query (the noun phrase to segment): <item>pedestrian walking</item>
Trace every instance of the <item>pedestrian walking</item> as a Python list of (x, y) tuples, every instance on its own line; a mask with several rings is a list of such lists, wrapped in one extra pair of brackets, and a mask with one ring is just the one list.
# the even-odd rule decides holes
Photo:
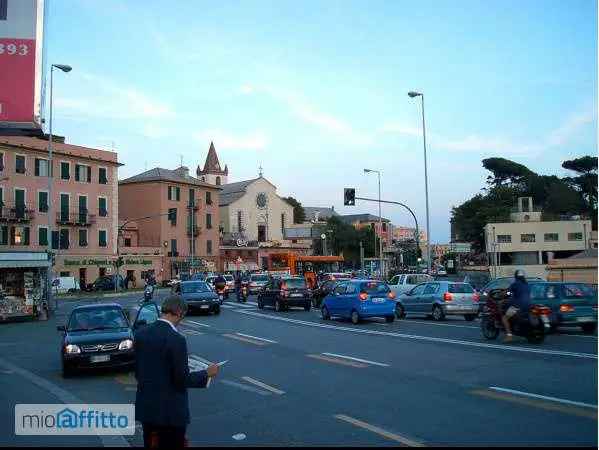
[(212, 364), (205, 370), (194, 372), (189, 371), (186, 339), (178, 332), (176, 327), (183, 319), (188, 308), (185, 303), (178, 295), (168, 297), (163, 303), (161, 318), (144, 328), (137, 334), (135, 345), (136, 359), (135, 374), (137, 381), (135, 412), (136, 419), (143, 425), (144, 448), (184, 448), (186, 428), (190, 421), (187, 388), (206, 388), (209, 379), (216, 376), (218, 372), (218, 365)]

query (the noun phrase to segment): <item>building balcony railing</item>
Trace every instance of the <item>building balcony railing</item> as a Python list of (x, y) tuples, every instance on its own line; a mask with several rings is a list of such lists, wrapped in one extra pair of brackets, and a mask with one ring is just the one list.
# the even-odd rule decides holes
[(0, 222), (28, 222), (32, 220), (34, 215), (34, 210), (27, 207), (27, 205), (16, 204), (12, 204), (4, 203), (0, 202)]
[(75, 210), (67, 211), (63, 210), (58, 212), (56, 221), (59, 225), (82, 226), (90, 226), (96, 222), (96, 215), (89, 214), (86, 210)]
[(193, 237), (198, 237), (201, 233), (201, 228), (196, 226), (192, 227), (187, 226), (187, 236), (191, 237), (193, 232)]
[(198, 201), (196, 200), (197, 201), (192, 201), (187, 203), (187, 209), (193, 210), (194, 211), (198, 211), (200, 206)]

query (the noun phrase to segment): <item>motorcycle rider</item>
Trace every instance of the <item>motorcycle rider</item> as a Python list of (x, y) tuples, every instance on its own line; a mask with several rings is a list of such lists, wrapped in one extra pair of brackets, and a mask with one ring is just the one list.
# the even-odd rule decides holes
[(216, 290), (226, 288), (226, 280), (222, 274), (220, 274), (215, 278), (214, 283), (214, 285)]
[(506, 332), (506, 336), (503, 342), (510, 343), (513, 339), (511, 329), (510, 320), (521, 311), (527, 311), (530, 304), (530, 287), (526, 280), (525, 274), (522, 269), (515, 270), (514, 281), (508, 289), (511, 294), (505, 305), (507, 308), (502, 318), (502, 322)]

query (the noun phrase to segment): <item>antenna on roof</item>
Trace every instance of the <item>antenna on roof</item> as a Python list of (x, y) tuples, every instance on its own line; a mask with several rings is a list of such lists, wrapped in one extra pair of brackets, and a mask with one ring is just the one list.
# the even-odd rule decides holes
[(145, 161), (144, 164), (144, 171), (147, 171), (147, 161)]
[(183, 154), (179, 154), (180, 158), (180, 167), (184, 166), (183, 165)]
[(263, 168), (260, 164), (259, 169), (259, 177), (262, 177), (263, 175)]

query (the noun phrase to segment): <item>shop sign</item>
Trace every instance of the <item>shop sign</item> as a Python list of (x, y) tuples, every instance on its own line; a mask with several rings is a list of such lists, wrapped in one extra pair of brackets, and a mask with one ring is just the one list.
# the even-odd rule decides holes
[[(78, 260), (64, 259), (64, 266), (109, 266), (114, 264), (114, 260), (104, 259), (103, 260), (97, 259), (84, 259)], [(145, 266), (153, 264), (151, 260), (147, 260), (143, 259), (139, 260), (133, 259), (124, 259), (124, 265), (143, 265)]]

